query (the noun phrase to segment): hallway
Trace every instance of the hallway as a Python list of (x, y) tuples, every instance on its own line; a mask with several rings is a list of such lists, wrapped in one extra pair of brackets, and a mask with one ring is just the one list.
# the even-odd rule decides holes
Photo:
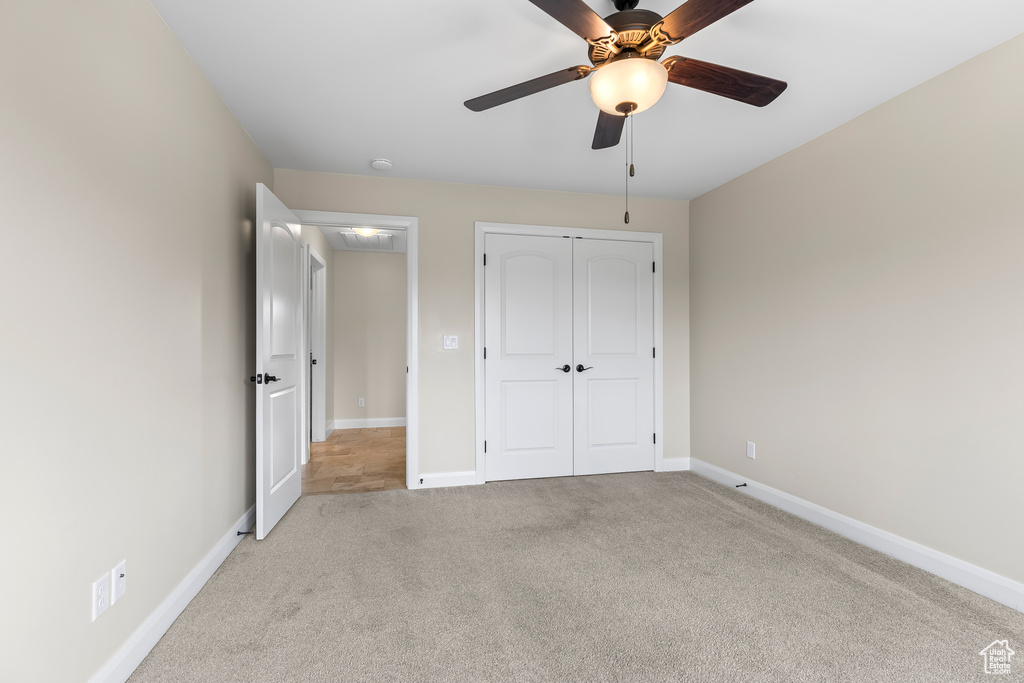
[(309, 463), (303, 467), (302, 495), (338, 493), (353, 493), (406, 488), (406, 427), (401, 427), (334, 430), (325, 442), (311, 444)]

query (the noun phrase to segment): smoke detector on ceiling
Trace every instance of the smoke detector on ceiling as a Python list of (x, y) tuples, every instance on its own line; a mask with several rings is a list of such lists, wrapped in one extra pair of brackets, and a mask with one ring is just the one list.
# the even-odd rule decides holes
[(392, 168), (393, 164), (390, 160), (382, 158), (376, 158), (371, 160), (370, 164), (372, 168), (378, 171), (388, 171)]

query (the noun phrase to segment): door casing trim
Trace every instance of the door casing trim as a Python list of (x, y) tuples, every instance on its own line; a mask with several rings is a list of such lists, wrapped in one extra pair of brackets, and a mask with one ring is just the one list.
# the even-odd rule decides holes
[(485, 427), (485, 362), (483, 356), (485, 336), (484, 318), (485, 310), (483, 255), (486, 234), (500, 234), (594, 239), (649, 243), (653, 245), (655, 267), (654, 278), (654, 343), (657, 350), (654, 360), (654, 404), (655, 432), (658, 436), (655, 445), (655, 472), (665, 471), (663, 406), (664, 402), (663, 371), (663, 237), (661, 233), (498, 223), (476, 221), (474, 229), (475, 253), (475, 346), (475, 412), (476, 484), (482, 484), (486, 482), (484, 445)]
[[(311, 289), (309, 290), (310, 302), (304, 309), (313, 316), (307, 327), (311, 332), (307, 351), (319, 360), (315, 368), (306, 363), (309, 379), (309, 392), (312, 404), (310, 420), (306, 420), (304, 424), (310, 424), (309, 442), (322, 442), (326, 440), (327, 432), (326, 397), (326, 360), (327, 355), (326, 342), (326, 261), (312, 246), (308, 244)], [(309, 461), (308, 446), (304, 453), (304, 465)], [(318, 265), (314, 270), (314, 262)]]

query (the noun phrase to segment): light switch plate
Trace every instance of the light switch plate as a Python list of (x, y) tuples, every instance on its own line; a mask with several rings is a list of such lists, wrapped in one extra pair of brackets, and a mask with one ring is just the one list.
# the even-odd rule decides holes
[(443, 342), (443, 346), (444, 350), (458, 350), (458, 335), (444, 335)]
[(755, 443), (747, 441), (746, 452), (747, 457), (751, 459), (755, 459)]
[(113, 604), (118, 600), (125, 595), (126, 589), (126, 576), (127, 572), (126, 565), (126, 560), (123, 560), (111, 570), (111, 584), (110, 603)]

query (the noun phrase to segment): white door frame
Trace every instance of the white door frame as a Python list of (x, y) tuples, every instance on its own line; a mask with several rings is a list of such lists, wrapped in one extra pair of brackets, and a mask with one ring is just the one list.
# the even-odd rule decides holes
[(310, 459), (310, 435), (309, 431), (310, 415), (310, 407), (307, 401), (310, 389), (310, 376), (308, 370), (308, 359), (311, 346), (310, 331), (308, 315), (311, 293), (306, 284), (310, 281), (311, 273), (310, 246), (301, 236), (301, 226), (299, 238), (302, 250), (302, 290), (300, 311), (301, 319), (302, 341), (302, 360), (300, 364), (300, 381), (302, 385), (300, 397), (302, 406), (301, 415), (302, 448), (301, 457), (301, 465), (307, 464)]
[(410, 489), (423, 488), (420, 483), (418, 437), (418, 245), (418, 217), (291, 209), (302, 224), (320, 227), (358, 225), (383, 229), (401, 229), (406, 231), (407, 293), (407, 331), (406, 436), (406, 486)]
[(654, 360), (654, 409), (656, 441), (654, 472), (664, 471), (663, 368), (663, 235), (659, 233), (482, 222), (478, 221), (475, 225), (475, 332), (476, 480), (477, 485), (485, 483), (485, 460), (484, 447), (485, 425), (485, 363), (483, 356), (485, 336), (484, 321), (485, 309), (483, 256), (485, 235), (490, 233), (613, 240), (652, 243), (655, 263), (654, 282), (654, 343), (657, 350)]
[(311, 432), (308, 439), (312, 442), (322, 442), (327, 438), (326, 411), (326, 316), (326, 262), (310, 245), (309, 250), (309, 266), (311, 270), (310, 285), (311, 302), (307, 308), (311, 313), (309, 324), (310, 334), (309, 351), (318, 363), (314, 366), (307, 365), (309, 373), (311, 404)]

